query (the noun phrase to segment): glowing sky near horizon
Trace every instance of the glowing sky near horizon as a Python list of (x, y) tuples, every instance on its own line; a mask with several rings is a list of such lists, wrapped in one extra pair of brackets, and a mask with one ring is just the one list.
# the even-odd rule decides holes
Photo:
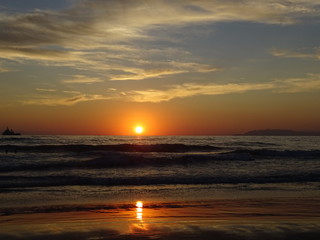
[(58, 0), (54, 1), (32, 0), (0, 0), (0, 128), (8, 126), (28, 134), (99, 134), (122, 135), (132, 134), (132, 128), (136, 122), (143, 122), (148, 129), (148, 135), (232, 134), (256, 129), (281, 128), (300, 130), (320, 130), (320, 65), (320, 1), (306, 0), (246, 0), (242, 1), (208, 0), (191, 1), (169, 0)]

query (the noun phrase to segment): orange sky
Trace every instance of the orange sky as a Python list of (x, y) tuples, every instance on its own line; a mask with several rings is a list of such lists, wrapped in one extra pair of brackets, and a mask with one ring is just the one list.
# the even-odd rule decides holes
[(320, 5), (318, 1), (301, 0), (297, 1), (259, 1), (249, 0), (228, 2), (223, 0), (211, 1), (114, 1), (86, 0), (78, 1), (56, 0), (47, 5), (45, 1), (28, 0), (28, 4), (24, 1), (0, 1), (1, 14), (0, 23), (7, 28), (0, 33), (0, 128), (9, 127), (24, 134), (65, 134), (132, 135), (137, 124), (144, 126), (146, 135), (225, 135), (241, 133), (256, 129), (283, 129), (320, 131), (320, 72), (319, 68), (320, 50), (319, 14)]
[(232, 97), (228, 96), (204, 97), (163, 103), (134, 103), (120, 102), (106, 103), (102, 101), (79, 104), (73, 107), (67, 106), (54, 107), (40, 106), (18, 106), (5, 109), (8, 114), (1, 118), (3, 122), (10, 123), (10, 127), (27, 134), (59, 134), (114, 135), (134, 135), (133, 127), (140, 125), (145, 128), (143, 135), (225, 135), (245, 132), (254, 129), (279, 128), (301, 130), (318, 130), (319, 114), (316, 100), (318, 96), (309, 94), (303, 97), (308, 104), (307, 108), (293, 95), (289, 95), (279, 103), (277, 98), (270, 99), (268, 95), (260, 97), (259, 101), (256, 101), (257, 95), (245, 96), (240, 95)]

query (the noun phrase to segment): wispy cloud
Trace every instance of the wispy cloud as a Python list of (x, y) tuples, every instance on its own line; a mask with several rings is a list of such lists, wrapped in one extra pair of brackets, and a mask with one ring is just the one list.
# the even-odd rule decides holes
[(9, 68), (5, 67), (4, 67), (0, 65), (0, 73), (7, 72), (13, 71)]
[(189, 83), (178, 85), (170, 86), (166, 89), (162, 90), (158, 89), (152, 89), (136, 91), (131, 91), (126, 94), (127, 100), (137, 102), (155, 102), (153, 103), (168, 101), (178, 98), (185, 98), (194, 96), (209, 95), (216, 95), (231, 94), (244, 93), (249, 91), (268, 90), (277, 93), (294, 93), (305, 92), (320, 91), (320, 74), (309, 74), (304, 78), (297, 78), (278, 80), (262, 83), (240, 83), (216, 84), (207, 84)]
[[(39, 64), (72, 68), (67, 74), (73, 74), (75, 69), (79, 74), (71, 76), (63, 80), (58, 80), (57, 85), (66, 87), (66, 91), (42, 88), (36, 89), (38, 95), (25, 103), (32, 104), (63, 105), (70, 105), (81, 102), (108, 99), (120, 99), (139, 102), (156, 102), (169, 101), (175, 98), (184, 98), (194, 96), (242, 93), (250, 91), (265, 90), (281, 92), (287, 92), (310, 91), (318, 88), (318, 79), (316, 75), (310, 75), (304, 79), (292, 79), (266, 82), (262, 83), (226, 83), (222, 84), (212, 83), (202, 84), (190, 78), (184, 80), (189, 83), (160, 86), (142, 90), (123, 88), (124, 84), (116, 81), (154, 79), (175, 76), (179, 74), (197, 73), (199, 79), (208, 73), (225, 70), (221, 66), (210, 64), (220, 62), (213, 56), (209, 56), (211, 61), (195, 56), (182, 45), (175, 44), (170, 47), (158, 39), (154, 29), (166, 29), (166, 31), (196, 24), (205, 23), (236, 22), (250, 22), (266, 24), (288, 25), (310, 20), (320, 16), (320, 2), (312, 0), (244, 0), (240, 1), (236, 0), (182, 0), (138, 0), (132, 1), (82, 0), (76, 2), (68, 9), (52, 11), (46, 10), (37, 10), (33, 12), (6, 12), (5, 8), (0, 15), (0, 50), (0, 57), (11, 69), (14, 64), (35, 62)], [(290, 58), (320, 59), (318, 49), (311, 53), (277, 49), (270, 51), (274, 56)], [(96, 92), (84, 93), (83, 84), (100, 83), (110, 81), (104, 94), (101, 88)], [(10, 68), (0, 67), (0, 72), (7, 72)], [(116, 86), (119, 91), (111, 91), (107, 88)], [(55, 84), (41, 86), (55, 86)], [(181, 77), (178, 82), (182, 83)]]
[(133, 68), (129, 69), (126, 69), (126, 72), (130, 72), (126, 74), (111, 75), (111, 79), (109, 80), (141, 80), (149, 78), (154, 78), (175, 74), (181, 73), (185, 72), (181, 70), (167, 69), (152, 69), (150, 70), (146, 69)]
[(275, 86), (277, 87), (273, 90), (276, 92), (283, 93), (289, 93), (308, 92), (319, 91), (320, 89), (320, 74), (309, 74), (304, 78), (292, 78), (283, 80), (279, 80), (275, 81)]
[(39, 92), (55, 92), (58, 90), (54, 89), (40, 88), (36, 88), (35, 90)]
[(159, 102), (168, 101), (177, 98), (183, 98), (202, 95), (218, 95), (236, 93), (241, 93), (249, 91), (258, 90), (272, 89), (274, 87), (271, 83), (253, 84), (248, 83), (240, 84), (232, 83), (219, 85), (215, 84), (207, 84), (185, 83), (187, 84), (177, 85), (171, 86), (170, 88), (163, 90), (158, 90), (154, 89), (139, 91), (132, 91), (128, 93), (128, 97), (130, 101), (139, 102)]
[(62, 93), (71, 93), (71, 92), (63, 91), (65, 92), (59, 92), (55, 95), (48, 96), (44, 95), (36, 97), (23, 101), (23, 104), (30, 105), (38, 105), (57, 106), (62, 105), (67, 106), (71, 106), (81, 102), (95, 101), (100, 100), (108, 100), (111, 98), (109, 97), (96, 94), (84, 94), (73, 92), (72, 93), (72, 96), (64, 96), (64, 94)]
[(53, 106), (60, 105), (64, 105), (68, 106), (83, 102), (102, 100), (114, 100), (136, 102), (146, 102), (157, 103), (164, 102), (179, 98), (186, 98), (196, 96), (209, 96), (231, 94), (240, 94), (252, 91), (268, 91), (273, 94), (284, 93), (291, 93), (312, 92), (320, 90), (320, 74), (309, 74), (304, 78), (295, 78), (276, 80), (263, 83), (228, 83), (224, 84), (208, 83), (188, 83), (177, 85), (170, 85), (163, 89), (130, 90), (124, 91), (113, 88), (109, 88), (104, 91), (103, 94), (89, 94), (78, 91), (72, 91), (68, 90), (60, 91), (53, 89), (36, 88), (37, 92), (44, 93), (41, 95), (35, 96), (31, 99), (24, 101), (23, 104), (48, 105)]
[(72, 77), (72, 78), (64, 80), (62, 81), (65, 83), (84, 83), (89, 84), (94, 83), (103, 82), (103, 80), (99, 78), (95, 77), (90, 77), (82, 75), (75, 75), (73, 76)]
[(162, 77), (168, 75), (191, 72), (212, 72), (222, 70), (222, 69), (205, 64), (194, 63), (190, 62), (180, 62), (172, 61), (168, 62), (150, 61), (143, 61), (144, 69), (142, 66), (134, 68), (126, 68), (126, 74), (122, 74), (112, 75), (110, 80), (140, 80), (148, 78), (155, 78)]
[[(195, 66), (191, 64), (187, 66), (191, 58), (184, 60), (173, 58), (176, 63), (186, 64), (184, 67), (172, 68), (163, 67), (157, 68), (151, 68), (147, 65), (131, 66), (138, 59), (147, 59), (139, 53), (135, 58), (133, 52), (143, 51), (142, 47), (134, 51), (132, 40), (137, 39), (153, 39), (149, 30), (157, 26), (183, 26), (196, 23), (241, 21), (258, 22), (268, 24), (291, 24), (301, 21), (307, 17), (320, 16), (320, 5), (319, 1), (303, 0), (286, 1), (282, 0), (277, 1), (271, 0), (255, 0), (233, 1), (217, 0), (213, 1), (207, 0), (194, 1), (190, 0), (183, 1), (179, 0), (172, 1), (158, 0), (117, 1), (85, 0), (75, 2), (73, 6), (67, 9), (58, 11), (41, 10), (25, 13), (1, 13), (0, 18), (0, 27), (5, 30), (0, 32), (0, 46), (1, 58), (14, 60), (18, 59), (33, 60), (42, 63), (58, 64), (80, 69), (93, 70), (98, 67), (102, 72), (103, 67), (112, 80), (137, 80), (171, 74), (194, 71)], [(116, 74), (110, 72), (114, 70), (129, 69), (132, 71)], [(203, 67), (199, 72), (206, 71)], [(207, 69), (213, 68), (208, 65)], [(108, 56), (102, 59), (103, 55)]]
[(213, 1), (207, 0), (194, 1), (190, 0), (182, 1), (178, 0), (174, 1), (155, 0), (118, 1), (85, 0), (77, 3), (69, 9), (61, 11), (38, 11), (31, 13), (8, 15), (2, 14), (0, 18), (0, 25), (5, 26), (6, 31), (0, 31), (0, 44), (13, 47), (21, 46), (25, 47), (36, 46), (49, 46), (56, 45), (70, 48), (85, 49), (101, 47), (107, 42), (112, 42), (126, 39), (146, 36), (143, 30), (154, 25), (178, 25), (199, 22), (244, 21), (261, 22), (269, 24), (287, 24), (296, 22), (304, 16), (319, 16), (319, 9), (320, 3), (316, 1), (301, 0), (289, 1), (258, 0), (231, 1), (217, 0)]
[(32, 46), (34, 47), (20, 47), (22, 46), (17, 47), (3, 46), (0, 45), (0, 54), (1, 52), (0, 58), (14, 61), (18, 63), (25, 63), (29, 61), (44, 65), (59, 66), (68, 66), (74, 68), (84, 65), (90, 65), (94, 63), (90, 59), (86, 57), (86, 52), (78, 51), (57, 49), (42, 47)]
[(272, 55), (278, 57), (293, 58), (312, 59), (316, 60), (320, 60), (320, 48), (318, 48), (311, 52), (296, 51), (284, 49), (272, 49), (271, 52)]

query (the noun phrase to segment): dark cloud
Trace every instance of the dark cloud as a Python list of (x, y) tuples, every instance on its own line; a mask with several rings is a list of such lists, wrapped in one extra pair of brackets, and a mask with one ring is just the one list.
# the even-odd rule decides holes
[(91, 22), (90, 19), (81, 17), (70, 16), (66, 13), (41, 12), (39, 13), (29, 13), (12, 16), (3, 17), (0, 21), (0, 28), (3, 29), (0, 33), (0, 45), (5, 46), (23, 47), (30, 46), (63, 45), (65, 42), (75, 40), (76, 37), (88, 35), (92, 34)]
[(135, 1), (123, 0), (115, 1), (87, 0), (78, 2), (71, 7), (64, 10), (54, 11), (42, 10), (26, 13), (0, 15), (0, 45), (7, 46), (26, 46), (43, 45), (82, 46), (88, 45), (87, 37), (98, 42), (103, 41), (112, 41), (139, 35), (138, 32), (149, 26), (162, 24), (167, 25), (172, 25), (187, 24), (197, 22), (242, 21), (247, 21), (280, 24), (293, 23), (302, 16), (319, 16), (318, 10), (319, 4), (304, 0), (292, 2), (282, 1), (275, 3), (272, 1), (253, 1), (249, 0), (243, 1), (189, 1), (139, 0)]
[(5, 58), (9, 59), (20, 58), (34, 59), (49, 60), (59, 60), (68, 59), (71, 57), (70, 53), (65, 51), (59, 50), (46, 49), (38, 48), (16, 47), (9, 47), (5, 48), (1, 47), (0, 50), (1, 54), (0, 58)]

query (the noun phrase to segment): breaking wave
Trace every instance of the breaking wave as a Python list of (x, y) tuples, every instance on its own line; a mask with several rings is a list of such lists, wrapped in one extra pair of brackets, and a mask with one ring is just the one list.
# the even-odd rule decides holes
[(165, 185), (190, 184), (194, 185), (213, 184), (237, 184), (254, 183), (258, 184), (275, 183), (292, 183), (315, 182), (320, 181), (320, 173), (310, 173), (305, 175), (295, 174), (270, 175), (262, 176), (199, 176), (195, 177), (177, 176), (169, 176), (165, 177), (161, 176), (157, 177), (148, 176), (144, 177), (122, 177), (120, 176), (116, 178), (112, 177), (92, 177), (70, 176), (63, 175), (30, 177), (24, 176), (0, 176), (1, 183), (0, 184), (1, 191), (7, 191), (4, 189), (17, 188), (42, 187), (65, 186), (137, 186), (160, 185)]
[[(45, 171), (56, 170), (79, 169), (94, 169), (123, 168), (130, 168), (151, 166), (156, 167), (163, 167), (175, 165), (187, 166), (197, 164), (202, 164), (219, 161), (249, 161), (275, 159), (280, 160), (320, 160), (320, 150), (312, 150), (308, 151), (302, 150), (282, 150), (284, 151), (266, 149), (252, 150), (235, 150), (229, 151), (213, 146), (174, 144), (141, 145), (125, 144), (117, 145), (100, 145), (96, 146), (88, 145), (52, 145), (30, 146), (0, 146), (2, 150), (13, 154), (9, 156), (3, 155), (8, 160), (11, 156), (11, 161), (6, 160), (0, 163), (0, 172), (29, 171)], [(39, 161), (20, 161), (19, 153), (27, 153), (30, 158), (32, 152), (36, 155), (43, 156)], [(51, 153), (60, 153), (59, 160), (47, 161), (44, 159), (52, 157)]]
[(69, 152), (84, 152), (101, 151), (124, 152), (179, 152), (202, 151), (211, 151), (218, 150), (221, 148), (207, 145), (196, 145), (174, 144), (152, 144), (148, 145), (130, 144), (116, 144), (114, 145), (38, 145), (34, 146), (22, 145), (1, 145), (0, 150), (4, 151), (29, 152), (46, 152), (50, 151)]

